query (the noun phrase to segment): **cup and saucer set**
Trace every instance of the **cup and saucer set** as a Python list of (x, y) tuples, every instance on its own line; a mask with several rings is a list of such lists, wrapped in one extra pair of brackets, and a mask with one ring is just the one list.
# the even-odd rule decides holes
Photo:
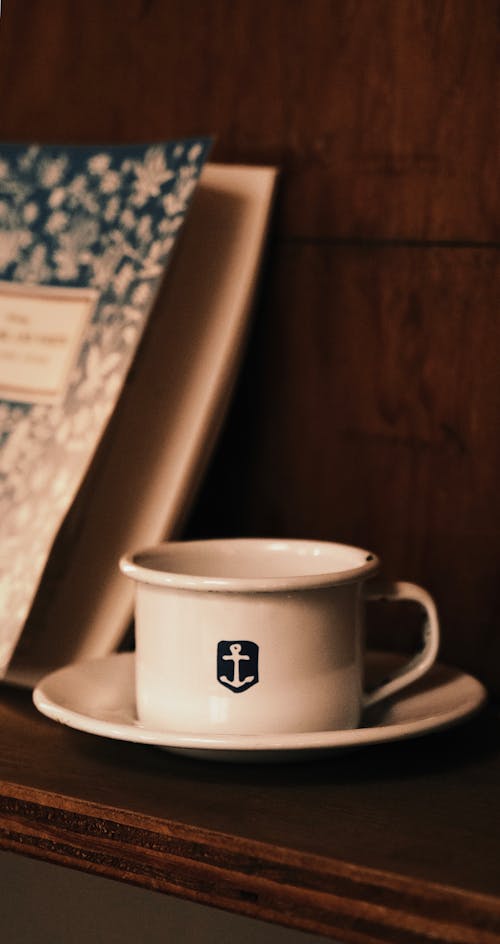
[[(33, 692), (34, 704), (43, 714), (70, 727), (99, 736), (154, 746), (204, 759), (237, 762), (304, 760), (320, 754), (389, 742), (437, 731), (467, 718), (485, 704), (486, 689), (475, 677), (436, 662), (439, 644), (439, 622), (433, 598), (422, 588), (412, 583), (379, 581), (375, 576), (380, 564), (375, 554), (343, 544), (307, 540), (223, 539), (164, 543), (123, 557), (120, 570), (135, 582), (135, 652), (115, 654), (61, 668), (42, 679)], [(367, 651), (364, 642), (364, 606), (367, 599), (417, 601), (424, 613), (421, 649), (409, 659), (392, 653)]]

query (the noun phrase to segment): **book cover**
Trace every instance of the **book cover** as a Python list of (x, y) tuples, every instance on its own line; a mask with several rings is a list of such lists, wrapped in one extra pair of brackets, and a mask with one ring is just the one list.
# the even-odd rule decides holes
[(0, 145), (0, 674), (4, 673), (20, 636), (55, 539), (93, 457), (117, 403), (210, 147), (210, 139), (200, 138), (149, 145), (108, 147)]

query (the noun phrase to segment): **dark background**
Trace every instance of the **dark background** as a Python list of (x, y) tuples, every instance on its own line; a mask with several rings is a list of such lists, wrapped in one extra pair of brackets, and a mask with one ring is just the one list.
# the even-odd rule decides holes
[(380, 553), (386, 575), (421, 582), (436, 596), (443, 622), (442, 658), (473, 671), (493, 687), (500, 688), (499, 565), (500, 398), (498, 100), (499, 3), (488, 0), (3, 0), (0, 24), (0, 140), (80, 143), (146, 141), (206, 133), (217, 134), (213, 160), (279, 164), (282, 174), (251, 340), (230, 415), (186, 533), (209, 535), (249, 534), (305, 536), (354, 542)]

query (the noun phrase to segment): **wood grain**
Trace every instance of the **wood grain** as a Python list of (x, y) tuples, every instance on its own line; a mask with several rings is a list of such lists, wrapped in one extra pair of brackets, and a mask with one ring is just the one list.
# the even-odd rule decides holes
[(282, 172), (267, 278), (261, 295), (256, 339), (232, 422), (191, 528), (205, 532), (293, 533), (353, 540), (381, 551), (389, 574), (421, 580), (435, 593), (444, 617), (443, 657), (473, 671), (500, 690), (500, 641), (498, 633), (499, 409), (498, 228), (497, 4), (492, 0), (379, 0), (313, 0), (147, 0), (23, 1), (5, 5), (0, 30), (1, 138), (81, 141), (147, 139), (215, 131), (215, 158), (280, 163)]
[[(295, 534), (353, 541), (381, 552), (387, 576), (420, 580), (435, 594), (443, 619), (443, 658), (475, 672), (500, 692), (499, 582), (499, 353), (498, 2), (492, 0), (108, 0), (4, 0), (0, 25), (0, 140), (77, 142), (149, 140), (203, 133), (216, 133), (214, 159), (280, 164), (282, 180), (252, 341), (229, 422), (190, 526), (191, 533)], [(0, 690), (0, 843), (3, 847), (357, 944), (441, 942), (484, 944), (500, 943), (499, 824), (495, 802), (500, 786), (498, 710), (446, 734), (286, 768), (223, 767), (68, 732), (34, 715), (24, 694)]]
[(443, 622), (442, 658), (480, 674), (490, 685), (499, 684), (500, 644), (498, 633), (499, 490), (500, 322), (496, 315), (499, 256), (494, 250), (383, 247), (312, 246), (293, 242), (274, 251), (264, 310), (260, 314), (237, 400), (210, 479), (191, 524), (191, 533), (239, 533), (307, 536), (351, 542), (380, 552), (387, 576), (424, 583), (436, 596)]
[(280, 164), (285, 179), (276, 220), (283, 234), (313, 238), (342, 237), (491, 241), (499, 239), (498, 112), (495, 90), (497, 81), (498, 16), (496, 0), (338, 0), (126, 0), (21, 0), (4, 4), (0, 32), (0, 139), (80, 142), (147, 140), (209, 132), (218, 136), (214, 156), (222, 160)]
[(497, 855), (499, 835), (494, 798), (500, 786), (499, 718), (496, 709), (448, 733), (302, 764), (259, 766), (204, 763), (157, 750), (96, 738), (65, 729), (36, 714), (26, 694), (3, 689), (0, 695), (0, 844), (2, 848), (292, 927), (355, 944), (446, 942), (453, 944), (497, 944), (500, 940), (500, 886)]

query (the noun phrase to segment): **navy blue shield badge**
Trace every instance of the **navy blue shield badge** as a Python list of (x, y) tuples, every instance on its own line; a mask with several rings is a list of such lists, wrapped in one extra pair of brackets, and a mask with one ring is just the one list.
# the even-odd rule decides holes
[(253, 642), (245, 640), (233, 641), (223, 641), (218, 642), (217, 655), (217, 678), (220, 683), (235, 693), (242, 693), (258, 682), (258, 645)]

